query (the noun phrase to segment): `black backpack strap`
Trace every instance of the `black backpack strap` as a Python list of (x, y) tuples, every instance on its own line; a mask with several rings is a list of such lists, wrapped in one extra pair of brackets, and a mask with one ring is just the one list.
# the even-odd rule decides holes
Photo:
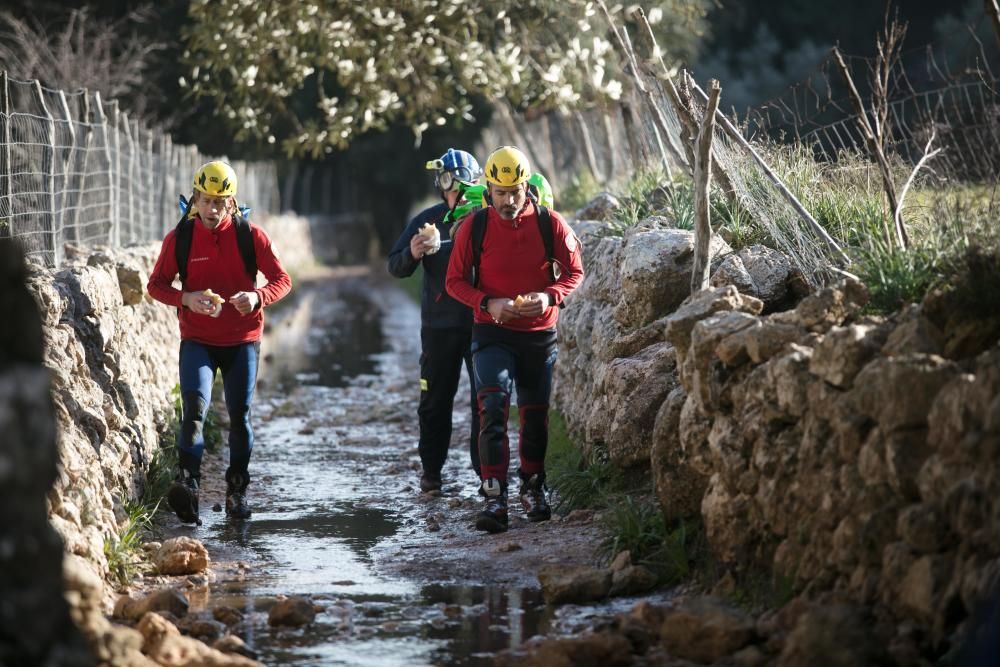
[(244, 264), (245, 270), (252, 280), (256, 281), (257, 269), (256, 254), (251, 225), (247, 219), (240, 215), (235, 215), (234, 220), (236, 235), (237, 245)]
[(192, 243), (194, 221), (185, 215), (180, 221), (175, 228), (175, 256), (178, 272), (182, 286), (186, 283), (188, 262)]
[(553, 283), (557, 280), (556, 269), (556, 261), (554, 255), (554, 238), (552, 228), (551, 214), (547, 208), (537, 204), (537, 220), (539, 231), (543, 241), (546, 259), (549, 265), (550, 278)]
[(471, 283), (474, 287), (478, 287), (479, 281), (479, 268), (483, 243), (486, 231), (487, 221), (487, 208), (482, 208), (474, 214), (472, 222), (471, 240), (472, 248)]

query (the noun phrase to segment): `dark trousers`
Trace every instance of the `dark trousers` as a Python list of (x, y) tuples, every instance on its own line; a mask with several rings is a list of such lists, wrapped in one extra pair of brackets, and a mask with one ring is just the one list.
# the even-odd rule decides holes
[(420, 437), (418, 449), (424, 472), (431, 474), (439, 474), (446, 460), (452, 432), (452, 416), (455, 396), (464, 363), (470, 381), (470, 408), (472, 420), (469, 439), (469, 447), (472, 469), (478, 473), (479, 467), (479, 415), (476, 409), (476, 394), (471, 355), (471, 331), (467, 328), (432, 328), (424, 327), (421, 331), (422, 354), (420, 359), (421, 391), (418, 410)]
[(552, 373), (557, 354), (556, 346), (546, 347), (519, 344), (515, 339), (508, 342), (476, 342), (472, 344), (481, 423), (480, 448), (482, 480), (493, 478), (506, 483), (510, 456), (507, 429), (511, 393), (516, 387), (520, 420), (519, 449), (519, 471), (525, 476), (544, 472), (544, 462), (548, 441), (548, 428), (547, 417), (552, 381)]
[(246, 474), (253, 445), (253, 434), (250, 422), (251, 407), (258, 368), (260, 342), (254, 342), (233, 346), (210, 346), (186, 340), (181, 342), (179, 359), (182, 406), (182, 422), (177, 444), (180, 465), (197, 477), (200, 473), (200, 465), (204, 447), (203, 427), (210, 400), (216, 371), (221, 371), (226, 405), (230, 421), (229, 443), (230, 455), (230, 471)]

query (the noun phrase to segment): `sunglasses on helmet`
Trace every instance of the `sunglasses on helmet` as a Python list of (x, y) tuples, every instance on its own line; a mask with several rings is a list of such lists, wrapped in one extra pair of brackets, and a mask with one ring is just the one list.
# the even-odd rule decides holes
[(438, 172), (435, 176), (435, 186), (445, 192), (449, 191), (457, 187), (457, 182), (470, 183), (474, 183), (476, 178), (471, 169), (464, 167), (459, 167), (452, 170)]

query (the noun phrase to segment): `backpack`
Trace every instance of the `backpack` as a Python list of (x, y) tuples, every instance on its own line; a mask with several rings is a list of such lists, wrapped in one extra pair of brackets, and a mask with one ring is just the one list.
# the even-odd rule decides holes
[[(257, 269), (256, 253), (253, 241), (251, 226), (248, 220), (241, 215), (233, 215), (233, 222), (235, 226), (237, 245), (247, 274), (256, 282)], [(193, 237), (194, 219), (185, 215), (175, 228), (175, 256), (182, 285), (186, 282), (188, 262)]]
[[(484, 237), (486, 232), (488, 208), (484, 207), (475, 213), (472, 222), (471, 240), (472, 250), (471, 283), (474, 287), (478, 287), (479, 279), (479, 268)], [(559, 276), (559, 271), (557, 261), (554, 256), (553, 248), (554, 244), (551, 217), (548, 208), (536, 204), (538, 228), (543, 241), (546, 257), (548, 261), (551, 282), (555, 282)]]

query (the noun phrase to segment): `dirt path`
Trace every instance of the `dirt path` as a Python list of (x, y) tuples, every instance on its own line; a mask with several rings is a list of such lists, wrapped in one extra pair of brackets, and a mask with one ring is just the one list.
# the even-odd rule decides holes
[[(474, 530), (474, 519), (481, 506), (465, 443), (469, 415), (458, 410), (441, 496), (420, 494), (415, 411), (418, 397), (419, 309), (395, 284), (343, 271), (299, 287), (296, 301), (271, 317), (255, 416), (256, 443), (251, 467), (253, 519), (245, 523), (231, 522), (211, 506), (223, 502), (225, 452), (206, 459), (202, 497), (203, 527), (192, 529), (170, 524), (167, 535), (192, 534), (205, 542), (213, 559), (211, 583), (195, 607), (233, 606), (246, 612), (242, 634), (269, 664), (360, 664), (358, 655), (373, 655), (370, 664), (481, 664), (493, 651), (515, 645), (535, 633), (553, 630), (561, 617), (564, 629), (596, 610), (558, 613), (541, 602), (536, 573), (544, 563), (593, 564), (601, 536), (597, 521), (584, 514), (537, 524), (528, 523), (514, 503), (509, 532), (493, 536)], [(265, 610), (271, 600), (281, 594), (309, 596), (323, 611), (308, 631), (275, 631), (267, 628)]]

